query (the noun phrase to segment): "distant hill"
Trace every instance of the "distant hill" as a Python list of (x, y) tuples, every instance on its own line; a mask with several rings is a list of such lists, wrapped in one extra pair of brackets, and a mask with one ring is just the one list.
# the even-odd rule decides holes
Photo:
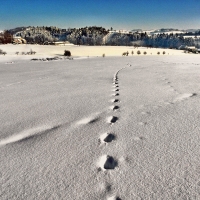
[(16, 37), (20, 37), (27, 40), (28, 43), (39, 43), (39, 44), (44, 42), (47, 41), (51, 42), (55, 40), (55, 41), (62, 40), (63, 33), (64, 35), (66, 31), (66, 29), (61, 29), (56, 27), (50, 26), (52, 27), (44, 27), (46, 26), (40, 27), (35, 27), (30, 26), (28, 27), (19, 27), (12, 29), (9, 30), (9, 32), (13, 35), (14, 39)]
[(43, 44), (41, 45), (54, 44), (58, 41), (67, 42), (77, 45), (93, 45), (95, 46), (100, 45), (123, 46), (140, 46), (155, 47), (174, 48), (178, 48), (182, 45), (192, 46), (196, 46), (196, 48), (200, 48), (200, 45), (198, 39), (200, 37), (200, 33), (199, 29), (194, 29), (182, 30), (171, 28), (164, 28), (151, 30), (133, 29), (132, 31), (124, 30), (113, 31), (107, 30), (102, 27), (93, 26), (89, 27), (77, 28), (62, 29), (54, 26), (47, 27), (47, 26), (34, 27), (32, 26), (27, 27), (19, 27), (9, 30), (1, 35), (0, 39), (0, 43), (4, 44), (14, 42), (19, 40), (23, 40), (29, 44)]
[(200, 30), (200, 29), (188, 29), (184, 31), (194, 33), (196, 32), (199, 32)]
[(179, 31), (179, 29), (169, 28), (162, 28), (155, 31), (162, 32), (170, 32), (171, 30), (171, 32), (175, 31)]
[(185, 32), (178, 29), (168, 28), (160, 28), (162, 29), (158, 29), (147, 31), (146, 32), (151, 35), (156, 34), (164, 34), (162, 33), (166, 34), (170, 34), (173, 33), (174, 34), (179, 33), (177, 34), (185, 33)]
[(134, 32), (143, 32), (143, 30), (141, 29), (134, 29), (130, 31)]
[(78, 43), (84, 44), (97, 45), (101, 45), (103, 37), (108, 34), (108, 30), (102, 27), (93, 26), (91, 27), (77, 28), (63, 29), (53, 26), (48, 27), (44, 26), (40, 27), (28, 26), (30, 27), (19, 27), (12, 29), (8, 30), (13, 36), (13, 38), (21, 38), (26, 39), (27, 43), (36, 44), (46, 44), (49, 42), (64, 41), (68, 41), (74, 44), (80, 44)]
[(145, 32), (152, 35), (155, 34), (164, 34), (162, 33), (168, 34), (172, 33), (174, 34), (178, 33), (176, 34), (180, 34), (193, 33), (193, 34), (200, 31), (200, 29), (191, 29), (181, 30), (173, 28), (160, 28), (162, 29), (147, 30), (137, 29), (133, 29), (132, 32), (136, 32), (143, 33)]
[(14, 34), (18, 32), (22, 31), (26, 29), (26, 27), (16, 27), (18, 28), (11, 29), (8, 31), (12, 34)]

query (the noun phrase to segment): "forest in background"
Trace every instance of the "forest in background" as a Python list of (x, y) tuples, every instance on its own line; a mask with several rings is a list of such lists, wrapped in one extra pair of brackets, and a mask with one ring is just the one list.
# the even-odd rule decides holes
[(5, 44), (14, 42), (14, 38), (20, 38), (25, 39), (26, 43), (31, 44), (39, 44), (43, 45), (47, 44), (51, 44), (58, 41), (69, 42), (76, 45), (87, 45), (96, 46), (100, 45), (123, 46), (142, 46), (149, 47), (174, 48), (178, 48), (182, 45), (193, 46), (200, 49), (200, 38), (197, 36), (200, 36), (200, 31), (195, 32), (179, 33), (174, 34), (172, 33), (159, 33), (150, 35), (145, 32), (138, 32), (138, 31), (126, 33), (113, 31), (112, 28), (109, 30), (104, 29), (106, 28), (96, 26), (80, 28), (73, 28), (63, 29), (56, 27), (50, 26), (52, 27), (41, 26), (43, 27), (21, 27), (3, 31), (5, 32), (0, 33), (0, 44)]

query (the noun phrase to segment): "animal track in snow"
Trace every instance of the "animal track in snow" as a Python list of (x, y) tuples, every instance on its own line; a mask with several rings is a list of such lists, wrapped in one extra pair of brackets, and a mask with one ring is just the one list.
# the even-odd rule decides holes
[(100, 136), (100, 141), (103, 143), (108, 143), (112, 142), (115, 138), (115, 135), (111, 133), (104, 133), (104, 134)]
[[(100, 182), (100, 187), (101, 191), (105, 193), (106, 195), (106, 193), (109, 194), (110, 193), (112, 189), (112, 185), (106, 181), (107, 182), (101, 183)], [(100, 170), (101, 172), (101, 169)]]
[(117, 92), (120, 90), (118, 89), (113, 90)]
[[(103, 171), (108, 170), (115, 169), (116, 165), (117, 167), (117, 162), (113, 157), (108, 155), (105, 155), (101, 157), (99, 161), (99, 166), (101, 166), (97, 169), (101, 171), (101, 168)], [(115, 135), (111, 133), (105, 133), (101, 135), (98, 141), (103, 144), (106, 144), (111, 142), (115, 139)], [(119, 86), (118, 75), (119, 71), (123, 69), (123, 68), (119, 70), (114, 74), (113, 81), (113, 87), (116, 88), (112, 91), (115, 93), (111, 95), (115, 97), (119, 96)], [(118, 119), (119, 118), (115, 116), (111, 116), (107, 118), (107, 122), (111, 124), (111, 125), (115, 123)], [(120, 198), (116, 196), (111, 196), (113, 197), (109, 197), (108, 200), (121, 200)], [(114, 111), (119, 109), (119, 106), (116, 106), (114, 105), (109, 108)], [(119, 102), (119, 99), (115, 99), (115, 98), (110, 101), (113, 103), (115, 103)], [(109, 185), (109, 187), (105, 190), (108, 192), (110, 192), (111, 188), (111, 185)]]
[(118, 110), (119, 108), (119, 106), (111, 106), (110, 109), (114, 111)]
[(115, 116), (112, 116), (108, 117), (107, 121), (108, 119), (108, 123), (112, 123), (110, 124), (117, 123), (115, 122), (119, 119)]
[(141, 114), (146, 115), (150, 115), (152, 113), (148, 112), (141, 112)]
[(119, 102), (119, 99), (112, 99), (111, 102), (115, 103)]
[(186, 94), (182, 94), (177, 97), (174, 101), (175, 102), (182, 101), (195, 96), (198, 94), (194, 93), (184, 93)]
[(119, 88), (116, 88), (111, 91), (115, 92), (119, 92)]
[(117, 196), (110, 196), (112, 197), (108, 197), (107, 200), (123, 200)]
[(113, 157), (108, 155), (105, 155), (101, 157), (98, 164), (103, 171), (108, 170), (115, 169), (116, 165), (117, 167), (117, 162)]
[(134, 137), (135, 142), (136, 141), (145, 140), (145, 138), (141, 136), (139, 137)]
[(119, 93), (114, 93), (116, 94), (112, 94), (112, 96), (119, 96)]
[(139, 122), (139, 125), (143, 126), (148, 124), (146, 123), (148, 122)]

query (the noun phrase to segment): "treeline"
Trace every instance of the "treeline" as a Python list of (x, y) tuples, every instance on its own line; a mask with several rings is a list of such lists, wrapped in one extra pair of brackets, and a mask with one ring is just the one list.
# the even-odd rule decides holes
[[(13, 37), (20, 37), (26, 40), (27, 44), (47, 44), (58, 41), (67, 41), (76, 45), (101, 45), (124, 46), (142, 46), (151, 47), (174, 48), (178, 48), (182, 45), (193, 46), (200, 48), (200, 40), (198, 36), (200, 35), (200, 31), (193, 33), (170, 34), (160, 33), (152, 35), (148, 35), (146, 32), (142, 33), (137, 32), (126, 34), (128, 33), (119, 33), (104, 29), (106, 28), (96, 26), (80, 28), (73, 28), (63, 29), (51, 26), (52, 27), (48, 27), (42, 26), (44, 27), (22, 27), (13, 29), (6, 31), (0, 35), (0, 43), (8, 43), (12, 42)], [(183, 37), (185, 36), (192, 36), (190, 37)]]
[[(178, 48), (182, 45), (193, 46), (197, 46), (195, 47), (200, 48), (200, 38), (196, 37), (196, 38), (192, 36), (184, 38), (184, 34), (164, 34), (166, 33), (159, 34), (149, 35), (146, 33), (137, 33), (139, 32), (132, 33), (128, 33), (130, 34), (124, 33), (110, 32), (105, 30), (100, 32), (98, 31), (94, 31), (92, 28), (89, 34), (83, 34), (84, 32), (76, 30), (71, 33), (67, 35), (67, 40), (74, 44), (87, 45), (101, 45), (122, 46), (142, 46), (151, 47), (172, 48)], [(200, 35), (200, 31), (199, 33), (196, 33), (196, 36)]]
[(28, 44), (47, 44), (52, 42), (61, 41), (68, 41), (74, 44), (87, 45), (102, 45), (103, 37), (108, 34), (108, 30), (105, 29), (105, 28), (93, 26), (94, 27), (88, 27), (76, 29), (76, 28), (61, 29), (61, 28), (50, 26), (52, 27), (47, 27), (43, 26), (41, 27), (21, 27), (13, 29), (6, 31), (9, 32), (13, 37), (14, 38), (20, 37), (24, 39), (25, 39)]
[(72, 34), (68, 36), (68, 41), (69, 41), (74, 44), (93, 45), (101, 45), (122, 46), (135, 46), (135, 47), (139, 46), (154, 47), (159, 48), (157, 47), (166, 48), (178, 48), (182, 45), (193, 46), (197, 46), (195, 47), (200, 48), (200, 38), (189, 37), (185, 38), (180, 34), (163, 34), (147, 35), (147, 33), (139, 33), (135, 32), (137, 33), (124, 34), (126, 33), (118, 33), (96, 34), (94, 33), (90, 35), (89, 36)]
[(1, 33), (0, 34), (0, 44), (3, 44), (12, 43), (13, 38), (12, 40), (12, 35), (9, 31), (5, 31)]
[(103, 45), (104, 43), (104, 38), (109, 32), (110, 31), (102, 27), (98, 27), (94, 26), (92, 27), (88, 27), (76, 29), (69, 29), (66, 36), (66, 40), (70, 42), (71, 43), (79, 45)]
[(24, 39), (25, 39), (28, 44), (42, 44), (50, 42), (54, 42), (60, 40), (62, 35), (63, 34), (62, 29), (60, 29), (56, 27), (46, 27), (42, 26), (44, 27), (30, 27), (22, 28), (22, 30), (20, 31), (12, 30), (14, 37), (20, 37)]

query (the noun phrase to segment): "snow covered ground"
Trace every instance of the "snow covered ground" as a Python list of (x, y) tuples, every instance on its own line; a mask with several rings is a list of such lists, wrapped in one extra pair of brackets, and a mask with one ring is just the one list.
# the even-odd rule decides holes
[[(129, 56), (132, 56), (131, 52), (133, 51), (133, 56), (138, 56), (137, 51), (140, 50), (142, 56), (145, 51), (147, 52), (147, 56), (157, 55), (158, 52), (160, 52), (160, 55), (163, 55), (163, 51), (165, 51), (165, 55), (185, 55), (182, 50), (167, 49), (155, 48), (148, 48), (148, 49), (144, 47), (135, 48), (132, 46), (77, 46), (75, 45), (71, 46), (65, 45), (67, 46), (42, 45), (34, 45), (24, 44), (18, 45), (9, 44), (5, 45), (0, 45), (0, 49), (6, 52), (7, 54), (6, 56), (0, 55), (0, 62), (3, 61), (3, 62), (7, 60), (9, 61), (20, 60), (29, 60), (32, 58), (40, 58), (52, 56), (63, 56), (64, 52), (64, 50), (69, 50), (71, 53), (73, 57), (89, 57), (94, 57), (92, 56), (98, 57), (102, 57), (103, 53), (106, 56), (122, 56), (122, 53), (129, 51)], [(31, 50), (36, 52), (36, 54), (34, 55), (22, 55), (22, 53), (26, 53), (31, 51)], [(18, 56), (15, 52), (19, 52)]]
[(97, 200), (102, 199), (125, 199), (200, 199), (200, 193), (200, 105), (200, 64), (199, 55), (169, 55), (161, 56), (102, 57), (44, 62), (40, 61), (18, 60), (8, 63), (6, 59), (0, 61), (0, 106), (1, 110), (0, 121), (1, 125), (0, 138), (0, 199), (4, 200), (9, 199), (68, 199), (72, 200), (83, 199)]

